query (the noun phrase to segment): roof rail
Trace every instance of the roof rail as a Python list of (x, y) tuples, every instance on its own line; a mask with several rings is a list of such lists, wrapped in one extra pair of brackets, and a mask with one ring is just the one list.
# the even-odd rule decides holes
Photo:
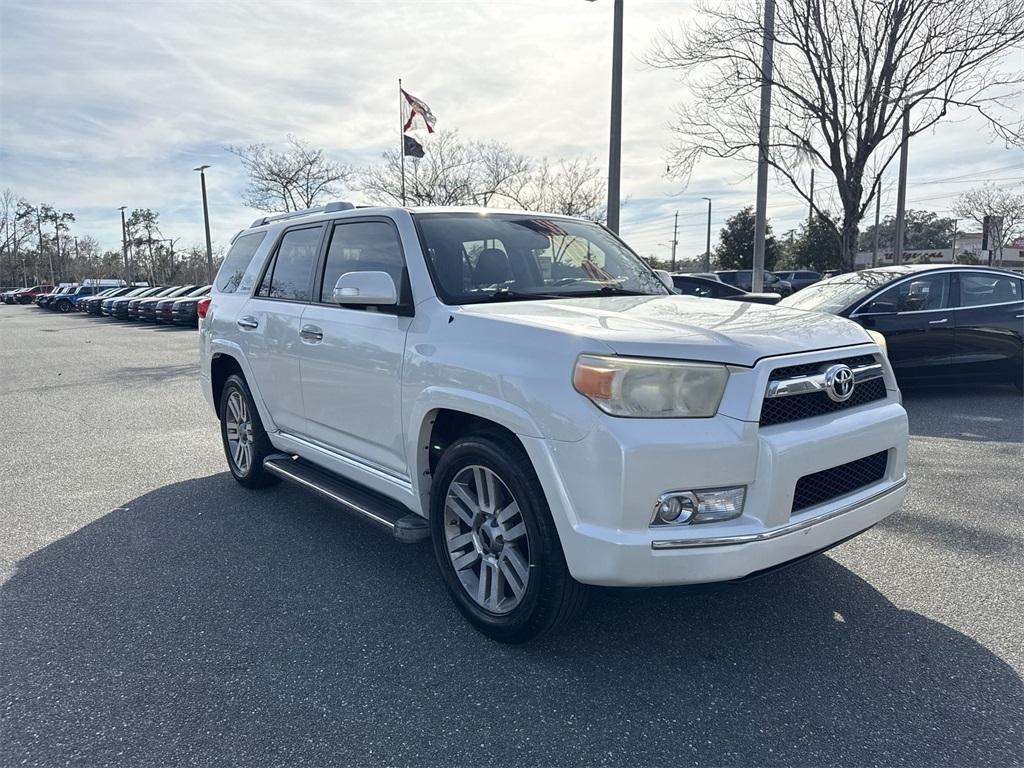
[(355, 204), (345, 201), (334, 201), (322, 206), (298, 210), (259, 218), (250, 225), (250, 228), (261, 226), (272, 222), (301, 217), (318, 213), (329, 213), (355, 209)]

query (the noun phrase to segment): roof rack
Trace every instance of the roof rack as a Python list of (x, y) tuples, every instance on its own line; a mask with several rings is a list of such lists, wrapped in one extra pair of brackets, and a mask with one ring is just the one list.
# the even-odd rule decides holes
[(329, 213), (341, 211), (351, 210), (356, 207), (353, 203), (345, 201), (334, 201), (322, 206), (293, 211), (259, 218), (250, 225), (250, 228), (261, 226), (273, 222), (310, 215), (318, 213)]

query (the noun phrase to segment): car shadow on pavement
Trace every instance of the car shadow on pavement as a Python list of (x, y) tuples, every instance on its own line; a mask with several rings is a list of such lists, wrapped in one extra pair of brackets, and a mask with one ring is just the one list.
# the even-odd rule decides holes
[(287, 486), (250, 493), (222, 473), (154, 490), (23, 559), (0, 591), (0, 682), (4, 722), (0, 764), (242, 765), (356, 764), (465, 765), (765, 765), (1009, 765), (1020, 761), (1024, 688), (1012, 667), (955, 629), (894, 605), (868, 583), (826, 555), (750, 583), (699, 594), (683, 589), (596, 590), (589, 612), (573, 627), (527, 646), (507, 647), (488, 641), (467, 627), (446, 595), (427, 545), (404, 546), (301, 491)]

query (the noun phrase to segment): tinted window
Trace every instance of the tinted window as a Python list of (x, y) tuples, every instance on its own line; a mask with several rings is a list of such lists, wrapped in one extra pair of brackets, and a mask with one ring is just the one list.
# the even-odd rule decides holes
[(310, 300), (310, 285), (313, 268), (317, 259), (322, 227), (318, 226), (308, 228), (292, 230), (285, 233), (259, 288), (256, 295), (271, 298), (304, 301)]
[(688, 280), (684, 278), (674, 277), (673, 282), (674, 286), (679, 293), (683, 295), (706, 297), (714, 297), (714, 292), (711, 286), (696, 280)]
[(1013, 302), (1022, 301), (1022, 280), (1006, 276), (987, 274), (961, 274), (960, 276), (961, 306), (966, 307)]
[(885, 291), (870, 302), (863, 312), (875, 313), (880, 312), (910, 312), (941, 309), (949, 307), (949, 274), (925, 275), (907, 280)]
[(228, 253), (217, 275), (216, 286), (219, 291), (226, 293), (232, 293), (236, 291), (243, 276), (253, 256), (266, 236), (265, 231), (241, 236), (237, 238)]
[(867, 270), (857, 273), (844, 274), (815, 283), (792, 295), (781, 300), (778, 305), (801, 309), (836, 313), (845, 310), (875, 290), (903, 276), (906, 273), (891, 271)]
[(404, 262), (397, 232), (393, 226), (384, 221), (342, 223), (335, 226), (332, 234), (326, 262), (320, 300), (324, 302), (330, 302), (335, 284), (342, 275), (351, 272), (382, 271), (390, 274), (397, 288), (401, 286)]

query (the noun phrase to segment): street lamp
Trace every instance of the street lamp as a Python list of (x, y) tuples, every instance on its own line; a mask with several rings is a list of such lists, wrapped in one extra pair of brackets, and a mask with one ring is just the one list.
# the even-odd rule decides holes
[(710, 254), (712, 202), (711, 198), (707, 197), (701, 197), (708, 202), (707, 226), (706, 241), (706, 248), (704, 262), (704, 271), (709, 274), (710, 270)]
[(609, 156), (606, 225), (612, 232), (619, 233), (621, 152), (622, 82), (623, 38), (623, 0), (614, 0), (613, 40)]
[(208, 283), (212, 284), (213, 280), (212, 247), (211, 242), (207, 195), (205, 177), (205, 169), (212, 167), (209, 165), (202, 165), (192, 170), (199, 172), (201, 177), (201, 182), (203, 209), (205, 231), (208, 275)]

